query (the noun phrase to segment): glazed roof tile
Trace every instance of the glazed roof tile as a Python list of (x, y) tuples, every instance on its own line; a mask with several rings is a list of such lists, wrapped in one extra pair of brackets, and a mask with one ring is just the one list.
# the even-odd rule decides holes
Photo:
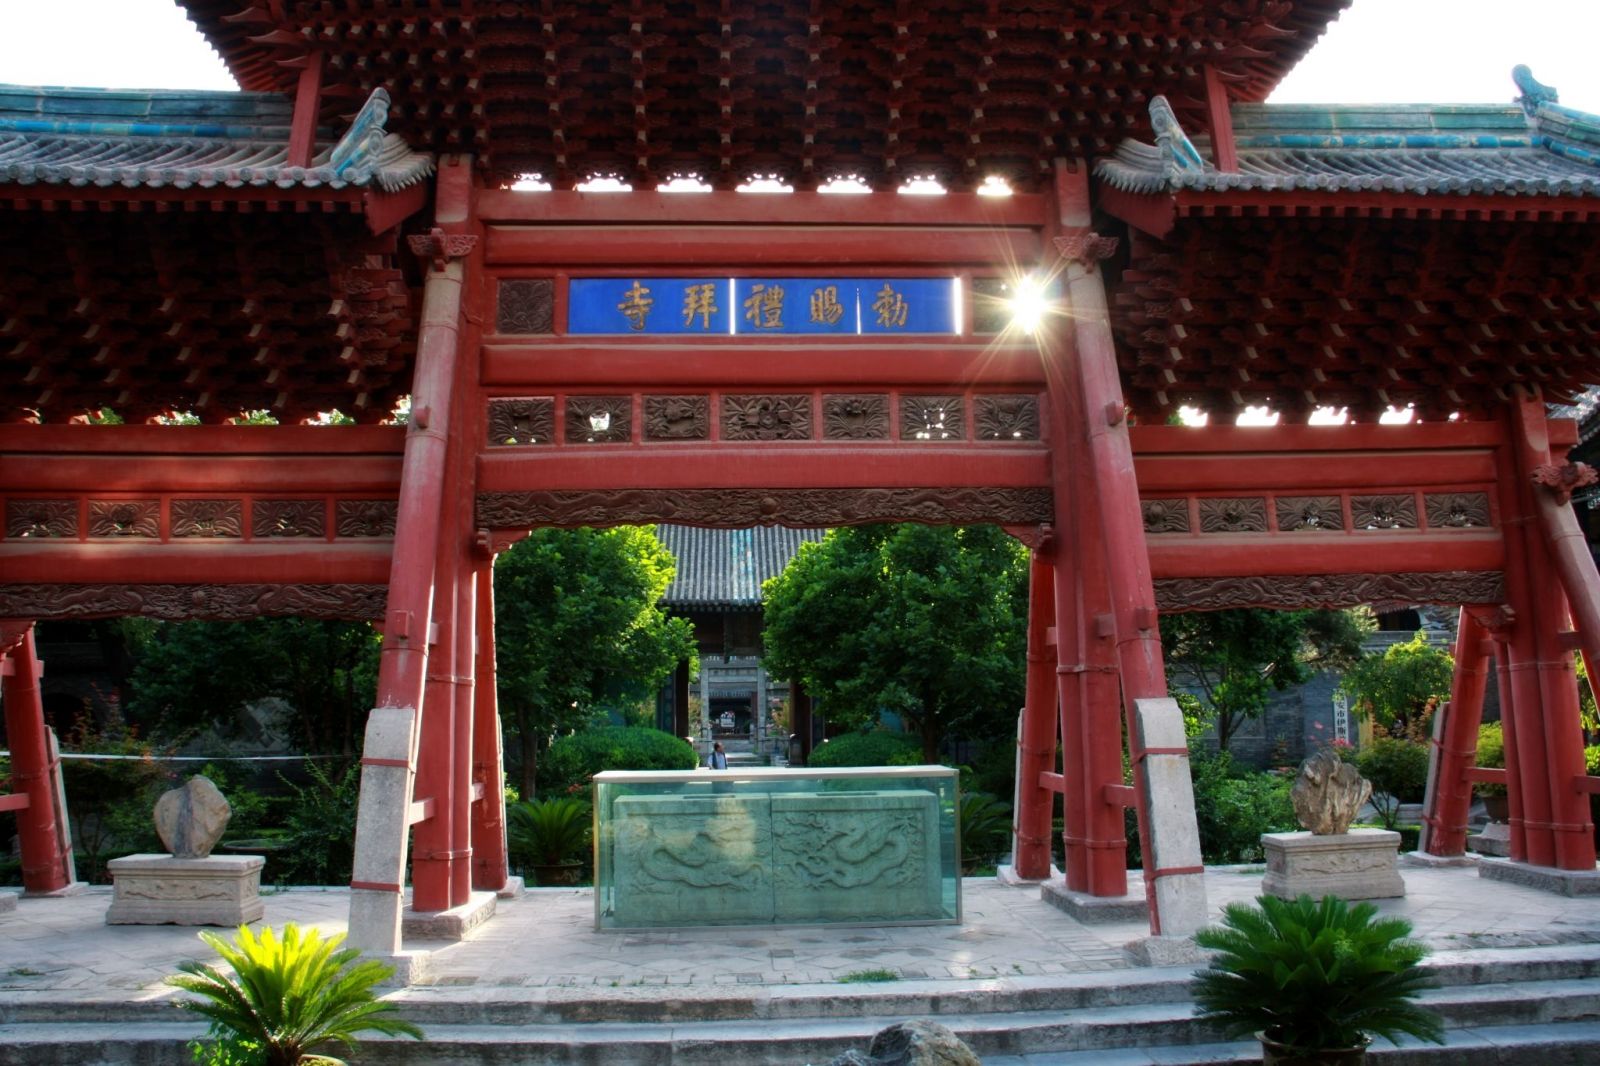
[(733, 530), (661, 525), (656, 527), (656, 535), (677, 560), (677, 572), (662, 601), (665, 606), (680, 609), (751, 609), (761, 606), (761, 584), (782, 572), (803, 543), (820, 541), (826, 530), (771, 527)]
[(1198, 191), (1245, 191), (1393, 192), (1424, 195), (1600, 196), (1600, 118), (1540, 100), (1534, 106), (1462, 105), (1340, 106), (1239, 104), (1232, 108), (1238, 171), (1224, 173), (1205, 161), (1196, 166), (1183, 147), (1189, 141), (1170, 119), (1164, 124), (1155, 101), (1151, 107), (1156, 144), (1125, 139), (1113, 155), (1096, 163), (1096, 176), (1121, 191), (1146, 194)]
[(319, 148), (308, 167), (287, 166), (290, 107), (280, 96), (250, 93), (184, 93), (0, 86), (0, 185), (68, 185), (80, 187), (173, 188), (333, 188), (376, 186), (392, 191), (422, 180), (434, 170), (432, 156), (412, 151), (397, 135), (385, 132), (388, 94), (376, 89), (342, 137)]

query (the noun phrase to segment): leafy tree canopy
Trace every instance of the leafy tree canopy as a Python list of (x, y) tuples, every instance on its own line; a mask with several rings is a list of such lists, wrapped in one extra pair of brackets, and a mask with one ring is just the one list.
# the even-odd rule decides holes
[(498, 690), (500, 704), (517, 736), (521, 759), (521, 795), (534, 793), (534, 763), (539, 746), (553, 736), (585, 726), (612, 703), (641, 698), (659, 686), (681, 660), (696, 658), (692, 626), (686, 618), (669, 618), (658, 604), (674, 574), (674, 559), (648, 526), (609, 529), (540, 529), (499, 556), (494, 572)]
[(1305, 682), (1317, 670), (1346, 668), (1359, 659), (1361, 641), (1374, 624), (1366, 611), (1284, 611), (1242, 609), (1165, 615), (1159, 621), (1170, 681), (1176, 686), (1195, 687), (1217, 735), (1219, 747), (1226, 751), (1235, 732), (1245, 721), (1259, 717), (1265, 710), (1272, 692)]
[(1348, 668), (1340, 687), (1357, 709), (1393, 735), (1402, 736), (1418, 732), (1435, 704), (1449, 696), (1454, 666), (1453, 657), (1446, 651), (1429, 644), (1424, 633), (1419, 631), (1411, 641), (1390, 646), (1383, 654), (1363, 658)]
[(923, 759), (934, 762), (944, 735), (957, 729), (976, 737), (996, 729), (1008, 734), (1023, 695), (1027, 592), (1027, 551), (996, 526), (953, 527), (902, 524), (853, 527), (831, 531), (822, 542), (803, 545), (787, 569), (764, 586), (766, 655), (770, 670), (797, 679), (824, 702), (830, 722), (863, 725), (887, 711), (897, 713), (920, 735)]

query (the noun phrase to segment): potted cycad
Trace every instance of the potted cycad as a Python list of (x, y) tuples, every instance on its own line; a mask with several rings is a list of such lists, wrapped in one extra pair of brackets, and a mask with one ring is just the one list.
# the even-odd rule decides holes
[(592, 816), (589, 804), (575, 797), (559, 796), (546, 799), (522, 801), (508, 807), (508, 846), (514, 861), (522, 868), (532, 873), (540, 886), (577, 884), (582, 878), (586, 858), (589, 854)]
[(1225, 907), (1222, 925), (1201, 929), (1194, 938), (1200, 946), (1216, 952), (1207, 968), (1197, 972), (1194, 989), (1198, 1017), (1216, 1024), (1230, 1036), (1256, 1035), (1261, 1041), (1265, 1066), (1358, 1066), (1365, 1061), (1366, 1048), (1375, 1033), (1393, 1042), (1400, 1033), (1442, 1044), (1442, 1028), (1436, 1015), (1415, 1001), (1428, 979), (1419, 965), (1428, 948), (1410, 938), (1411, 924), (1400, 918), (1378, 918), (1375, 905), (1364, 902), (1353, 907), (1331, 895), (1318, 902), (1304, 894), (1294, 901), (1261, 896), (1257, 906), (1235, 903)]

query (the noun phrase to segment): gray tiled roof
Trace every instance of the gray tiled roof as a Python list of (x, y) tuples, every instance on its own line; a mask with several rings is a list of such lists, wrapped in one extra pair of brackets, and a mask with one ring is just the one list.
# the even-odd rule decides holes
[(391, 191), (423, 179), (434, 170), (432, 156), (414, 152), (397, 136), (384, 131), (389, 99), (381, 89), (374, 92), (343, 136), (331, 144), (325, 139), (307, 168), (286, 166), (291, 110), (284, 97), (253, 93), (186, 93), (0, 86), (0, 185), (57, 185), (141, 188), (341, 187), (376, 185)]
[(1261, 191), (1392, 192), (1426, 195), (1600, 196), (1600, 174), (1591, 143), (1600, 118), (1546, 104), (1529, 113), (1514, 105), (1401, 106), (1236, 105), (1231, 109), (1239, 171), (1225, 173), (1188, 155), (1183, 131), (1160, 121), (1155, 104), (1151, 107), (1158, 143), (1124, 140), (1112, 157), (1098, 161), (1094, 172), (1113, 187), (1133, 193), (1245, 190)]
[(771, 527), (735, 530), (709, 529), (672, 525), (658, 525), (655, 534), (677, 560), (677, 573), (661, 602), (666, 606), (681, 609), (710, 608), (757, 608), (761, 602), (761, 583), (781, 572), (803, 543), (821, 540), (826, 530)]

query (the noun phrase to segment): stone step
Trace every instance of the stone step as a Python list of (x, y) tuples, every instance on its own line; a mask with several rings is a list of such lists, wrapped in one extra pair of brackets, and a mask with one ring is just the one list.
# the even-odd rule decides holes
[[(715, 1001), (702, 997), (691, 1021), (658, 1015), (636, 1022), (575, 1017), (563, 1022), (531, 1021), (520, 1014), (487, 1009), (483, 1021), (451, 1022), (418, 1003), (408, 1004), (404, 1014), (425, 1027), (427, 1042), (372, 1038), (355, 1062), (401, 1066), (486, 1064), (603, 1063), (619, 1066), (727, 1066), (785, 1066), (826, 1061), (849, 1047), (863, 1047), (891, 1019), (931, 1016), (957, 1033), (989, 1063), (1104, 1062), (1106, 1054), (1141, 1048), (1160, 1050), (1159, 1063), (1235, 1062), (1242, 1045), (1217, 1045), (1217, 1033), (1195, 1021), (1186, 997), (1115, 1006), (972, 1012), (972, 998), (922, 989), (921, 998), (879, 997), (875, 1012), (831, 1014), (831, 1008), (814, 1002), (796, 1017), (780, 1011), (753, 1018), (729, 998), (714, 1009), (729, 1012), (717, 1021), (703, 1019)], [(1429, 990), (1424, 999), (1442, 1014), (1452, 1033), (1452, 1046), (1471, 1053), (1460, 1064), (1526, 1060), (1484, 1058), (1510, 1039), (1551, 1050), (1540, 1066), (1569, 1061), (1560, 1057), (1580, 1047), (1594, 1057), (1570, 1061), (1600, 1062), (1600, 980), (1580, 978), (1482, 986), (1457, 985)], [(203, 1030), (198, 1024), (177, 1022), (168, 1010), (147, 1011), (145, 1022), (76, 1021), (60, 1004), (53, 1019), (0, 1026), (0, 1066), (108, 1063), (118, 1066), (180, 1060), (173, 1054)], [(1437, 1049), (1421, 1047), (1407, 1051), (1436, 1062)], [(1148, 981), (1135, 995), (1148, 995), (1163, 985)], [(1102, 1057), (1070, 1059), (1070, 1052)], [(855, 998), (832, 988), (839, 1000)], [(1503, 1038), (1481, 1034), (1504, 1030)]]

